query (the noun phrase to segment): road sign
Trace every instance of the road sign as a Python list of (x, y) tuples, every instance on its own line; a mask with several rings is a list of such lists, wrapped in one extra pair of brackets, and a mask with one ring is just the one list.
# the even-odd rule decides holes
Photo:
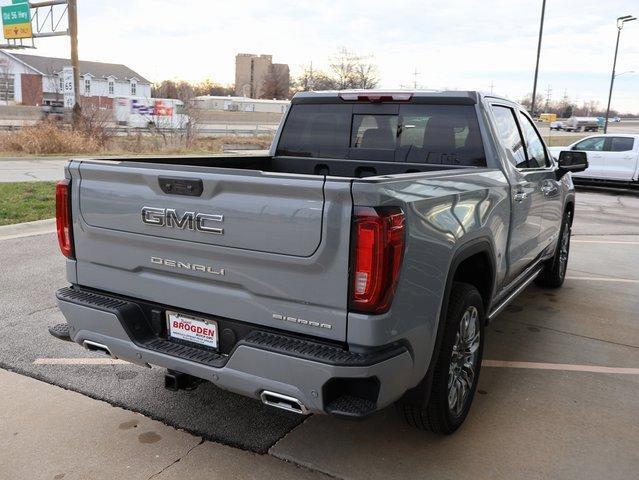
[(63, 83), (63, 97), (64, 107), (71, 109), (75, 106), (76, 98), (75, 100), (74, 77), (74, 70), (72, 66), (64, 66), (62, 71)]
[(32, 38), (32, 33), (30, 11), (30, 5), (26, 2), (4, 6), (1, 8), (4, 37), (7, 39), (15, 39)]

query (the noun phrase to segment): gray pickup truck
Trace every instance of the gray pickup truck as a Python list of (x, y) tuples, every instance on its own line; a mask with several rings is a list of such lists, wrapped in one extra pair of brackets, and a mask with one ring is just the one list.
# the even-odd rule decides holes
[(583, 170), (588, 164), (585, 152), (563, 152), (555, 163), (529, 115), (518, 105), (505, 99), (471, 92), (399, 92), (353, 91), (296, 94), (266, 156), (71, 159), (57, 188), (58, 235), (70, 286), (57, 291), (58, 306), (68, 322), (49, 329), (57, 337), (135, 364), (165, 367), (167, 388), (189, 388), (204, 380), (279, 408), (303, 414), (323, 413), (352, 418), (364, 417), (395, 402), (399, 411), (412, 425), (445, 434), (456, 430), (468, 414), (480, 374), (485, 324), (532, 281), (552, 289), (562, 284), (566, 270), (575, 198), (569, 172)]

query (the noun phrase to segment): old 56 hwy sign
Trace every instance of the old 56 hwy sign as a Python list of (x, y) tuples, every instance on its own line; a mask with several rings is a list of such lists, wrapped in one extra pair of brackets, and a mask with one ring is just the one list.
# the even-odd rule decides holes
[(10, 5), (1, 8), (4, 37), (7, 39), (17, 39), (32, 38), (32, 32), (30, 12), (30, 7), (29, 3), (26, 2), (22, 3), (17, 3)]

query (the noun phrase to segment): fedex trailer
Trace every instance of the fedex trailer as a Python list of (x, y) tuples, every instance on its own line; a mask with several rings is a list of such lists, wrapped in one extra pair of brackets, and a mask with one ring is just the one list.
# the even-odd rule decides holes
[(181, 100), (173, 99), (145, 98), (140, 97), (116, 97), (114, 100), (114, 109), (116, 120), (118, 125), (136, 128), (159, 128), (182, 129), (186, 128), (189, 122), (189, 118), (185, 111), (184, 104)]

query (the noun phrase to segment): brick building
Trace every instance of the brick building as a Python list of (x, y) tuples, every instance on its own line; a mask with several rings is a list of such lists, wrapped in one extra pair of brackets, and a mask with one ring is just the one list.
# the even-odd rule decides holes
[[(11, 53), (5, 50), (0, 50), (0, 104), (45, 105), (61, 105), (63, 100), (62, 87), (62, 68), (71, 64), (69, 59)], [(134, 96), (151, 98), (151, 82), (125, 65), (99, 62), (80, 61), (80, 99), (83, 104), (90, 104), (106, 108), (112, 108), (113, 98), (117, 96)]]
[[(274, 95), (282, 98), (287, 96), (290, 86), (290, 73), (288, 64), (278, 64), (272, 62), (272, 55), (263, 55), (247, 54), (241, 53), (236, 56), (235, 85), (235, 94), (242, 97), (257, 98), (271, 97), (274, 90), (287, 93), (284, 95)], [(268, 83), (277, 83), (277, 86), (271, 85)]]

